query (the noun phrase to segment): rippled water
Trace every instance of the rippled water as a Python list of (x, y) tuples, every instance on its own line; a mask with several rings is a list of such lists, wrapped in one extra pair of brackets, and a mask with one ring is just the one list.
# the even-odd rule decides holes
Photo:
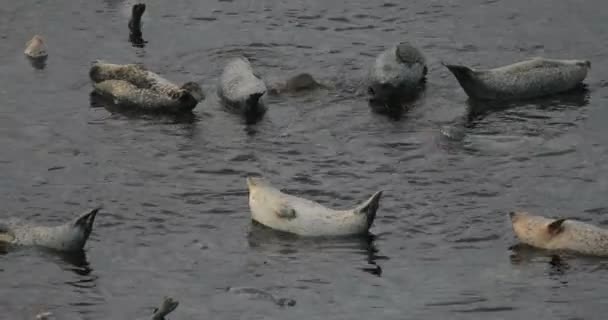
[[(0, 218), (16, 216), (42, 223), (59, 223), (96, 204), (104, 204), (84, 257), (60, 256), (31, 248), (0, 255), (0, 310), (4, 319), (31, 319), (39, 311), (52, 311), (62, 319), (144, 319), (166, 294), (181, 301), (171, 319), (512, 319), (516, 318), (591, 319), (608, 312), (608, 264), (603, 260), (564, 256), (561, 261), (535, 250), (508, 250), (515, 242), (505, 213), (516, 208), (547, 215), (575, 217), (601, 225), (607, 225), (608, 160), (608, 88), (602, 77), (608, 65), (605, 1), (287, 1), (148, 1), (143, 26), (144, 48), (133, 48), (128, 40), (127, 24), (131, 2), (108, 1), (4, 1), (0, 9), (0, 144), (0, 187), (3, 207)], [(352, 207), (380, 189), (386, 190), (370, 238), (307, 240), (278, 235), (250, 223), (245, 176), (260, 173), (285, 189), (334, 207)], [(556, 58), (579, 58), (593, 61), (586, 92), (515, 105), (472, 105), (441, 61), (491, 67), (538, 55)], [(119, 63), (141, 62), (175, 82), (194, 80), (202, 83), (209, 97), (195, 109), (195, 118), (155, 118), (127, 115), (91, 106), (88, 68), (94, 58)], [(426, 55), (430, 65), (426, 90), (401, 120), (372, 113), (359, 87), (365, 70), (384, 47), (401, 40), (412, 40)], [(228, 56), (245, 54), (268, 80), (304, 71), (335, 87), (305, 95), (268, 98), (269, 112), (254, 126), (223, 110), (215, 95), (215, 83)], [(33, 69), (22, 54), (25, 42), (35, 33), (42, 33), (50, 47), (46, 69)], [(438, 132), (445, 126), (465, 129), (462, 141), (449, 140)], [(280, 306), (272, 301), (281, 298), (295, 299), (295, 306)]]

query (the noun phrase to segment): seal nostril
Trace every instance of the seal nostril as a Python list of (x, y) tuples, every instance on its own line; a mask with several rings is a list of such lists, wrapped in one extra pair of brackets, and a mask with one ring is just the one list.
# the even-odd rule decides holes
[(368, 88), (368, 92), (370, 95), (374, 95), (375, 93), (374, 89), (370, 87)]
[(512, 211), (508, 213), (510, 214), (509, 215), (511, 218), (514, 217), (515, 213), (516, 212)]

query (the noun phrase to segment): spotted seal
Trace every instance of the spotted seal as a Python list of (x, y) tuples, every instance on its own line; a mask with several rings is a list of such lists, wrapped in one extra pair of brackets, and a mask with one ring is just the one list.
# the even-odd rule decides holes
[(112, 99), (118, 105), (133, 108), (143, 111), (176, 113), (192, 111), (200, 101), (204, 100), (205, 96), (199, 85), (194, 82), (187, 82), (181, 86), (178, 86), (140, 65), (132, 64), (114, 64), (96, 61), (88, 72), (96, 93)]
[(255, 177), (248, 177), (247, 182), (249, 190), (249, 203), (252, 219), (270, 228), (303, 236), (338, 236), (364, 234), (369, 230), (375, 218), (382, 192), (378, 191), (362, 204), (353, 209), (347, 210), (335, 210), (327, 208), (316, 202), (284, 193), (274, 187), (263, 178)]
[(218, 95), (225, 105), (232, 109), (247, 115), (251, 115), (265, 112), (266, 108), (260, 100), (267, 90), (266, 86), (259, 76), (255, 74), (253, 69), (248, 59), (244, 57), (237, 57), (229, 61), (226, 65), (220, 77), (218, 88)]
[(421, 51), (408, 42), (402, 42), (387, 49), (378, 55), (369, 71), (368, 82), (368, 92), (371, 96), (370, 101), (380, 103), (392, 102), (406, 96), (413, 95), (418, 91), (428, 72), (425, 58)]
[(165, 318), (168, 314), (172, 312), (178, 307), (179, 303), (178, 301), (173, 299), (170, 297), (165, 297), (163, 301), (159, 307), (155, 309), (151, 318), (151, 320), (165, 320)]
[(537, 57), (531, 59), (492, 69), (475, 69), (461, 65), (444, 64), (456, 78), (462, 88), (470, 98), (480, 100), (515, 100), (535, 98), (555, 94), (573, 89), (585, 79), (591, 67), (590, 60), (560, 60)]
[(0, 224), (0, 242), (4, 242), (10, 245), (21, 246), (37, 246), (65, 252), (72, 252), (82, 250), (92, 231), (95, 218), (100, 208), (90, 210), (67, 223), (55, 226), (37, 226), (29, 224), (16, 220), (11, 220), (4, 223)]
[(557, 219), (552, 219), (541, 216), (530, 214), (526, 212), (510, 212), (509, 215), (515, 235), (523, 243), (538, 248), (550, 250), (561, 250), (596, 256), (608, 256), (608, 230), (600, 228), (590, 224), (565, 218)]

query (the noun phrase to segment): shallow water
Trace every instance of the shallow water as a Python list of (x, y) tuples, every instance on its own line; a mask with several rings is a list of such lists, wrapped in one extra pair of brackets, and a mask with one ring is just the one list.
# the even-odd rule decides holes
[[(129, 42), (127, 25), (131, 2), (109, 0), (69, 2), (4, 1), (0, 9), (0, 96), (0, 154), (2, 218), (15, 216), (41, 223), (59, 223), (94, 205), (104, 204), (83, 257), (61, 256), (30, 248), (0, 255), (0, 309), (5, 319), (32, 319), (37, 312), (50, 311), (62, 319), (143, 319), (168, 294), (181, 302), (171, 319), (515, 319), (593, 319), (608, 311), (608, 262), (596, 259), (565, 256), (559, 263), (548, 254), (532, 250), (508, 250), (515, 241), (506, 217), (509, 210), (521, 209), (552, 216), (566, 215), (601, 225), (607, 225), (608, 162), (607, 81), (601, 78), (608, 65), (605, 1), (457, 1), (147, 1), (143, 31), (146, 47), (134, 49)], [(334, 240), (304, 240), (275, 234), (250, 223), (245, 176), (262, 173), (278, 186), (330, 206), (350, 208), (381, 188), (385, 191), (371, 237)], [(492, 67), (539, 55), (557, 58), (583, 58), (593, 61), (585, 93), (505, 106), (471, 105), (441, 61)], [(208, 96), (191, 118), (155, 118), (112, 113), (91, 103), (87, 70), (94, 58), (119, 63), (141, 62), (175, 82), (194, 80), (202, 83)], [(400, 120), (372, 113), (359, 86), (366, 68), (384, 47), (401, 40), (412, 40), (426, 55), (430, 66), (426, 91)], [(267, 98), (269, 110), (261, 121), (251, 126), (219, 106), (214, 87), (224, 62), (235, 54), (247, 55), (264, 78), (279, 78), (305, 70), (336, 89), (307, 95)], [(45, 69), (34, 69), (22, 54), (26, 41), (37, 32), (47, 38), (49, 56)], [(229, 288), (256, 288), (260, 297), (295, 299), (295, 306), (283, 306)], [(464, 128), (463, 140), (449, 140), (439, 132), (444, 126)]]

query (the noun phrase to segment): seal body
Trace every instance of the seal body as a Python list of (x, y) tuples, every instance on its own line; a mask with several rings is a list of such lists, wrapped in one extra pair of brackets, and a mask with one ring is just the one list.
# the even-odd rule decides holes
[(262, 178), (248, 177), (247, 182), (249, 190), (249, 203), (252, 219), (270, 228), (303, 236), (339, 236), (363, 234), (369, 230), (375, 218), (382, 192), (378, 191), (365, 202), (353, 209), (347, 210), (335, 210), (327, 208), (316, 202), (284, 193), (271, 185)]
[(265, 112), (265, 107), (259, 99), (265, 94), (267, 89), (265, 84), (254, 72), (248, 60), (244, 57), (238, 57), (229, 61), (222, 72), (218, 88), (218, 94), (221, 100), (229, 107), (246, 115), (253, 115)]
[(463, 89), (470, 98), (481, 100), (514, 100), (535, 98), (563, 92), (574, 88), (585, 79), (591, 66), (589, 60), (560, 60), (539, 57), (492, 69), (474, 69), (460, 65), (445, 65), (456, 78)]
[(159, 307), (155, 309), (154, 313), (150, 319), (153, 320), (165, 320), (165, 318), (168, 314), (172, 312), (178, 307), (179, 303), (178, 301), (170, 297), (164, 297), (163, 301)]
[(96, 208), (81, 215), (72, 221), (58, 226), (36, 226), (14, 220), (0, 224), (0, 240), (9, 244), (19, 246), (37, 246), (65, 252), (70, 252), (82, 250), (92, 231), (93, 225), (96, 215), (101, 208)]
[(427, 72), (426, 59), (419, 50), (406, 41), (399, 44), (391, 47), (378, 55), (369, 72), (368, 87), (368, 92), (371, 96), (372, 102), (387, 102), (407, 96), (412, 95), (419, 90), (419, 86), (425, 79)]
[(312, 75), (308, 73), (300, 73), (296, 75), (289, 78), (283, 82), (279, 82), (271, 83), (268, 87), (268, 94), (279, 95), (285, 93), (297, 93), (314, 90), (320, 88), (326, 88), (326, 86), (316, 81)]
[(199, 85), (193, 82), (188, 82), (181, 86), (176, 85), (153, 72), (146, 70), (142, 65), (128, 64), (124, 65), (99, 62), (94, 63), (89, 72), (90, 79), (92, 80), (94, 89), (97, 94), (112, 99), (115, 104), (144, 111), (176, 113), (192, 111), (205, 97)]
[(39, 35), (34, 35), (33, 38), (26, 43), (26, 49), (24, 50), (24, 54), (29, 57), (35, 59), (45, 59), (48, 55), (46, 46), (43, 38)]
[(538, 248), (550, 250), (561, 250), (596, 256), (608, 256), (608, 230), (578, 221), (566, 219), (552, 219), (523, 212), (511, 212), (510, 217), (515, 235), (522, 243)]

